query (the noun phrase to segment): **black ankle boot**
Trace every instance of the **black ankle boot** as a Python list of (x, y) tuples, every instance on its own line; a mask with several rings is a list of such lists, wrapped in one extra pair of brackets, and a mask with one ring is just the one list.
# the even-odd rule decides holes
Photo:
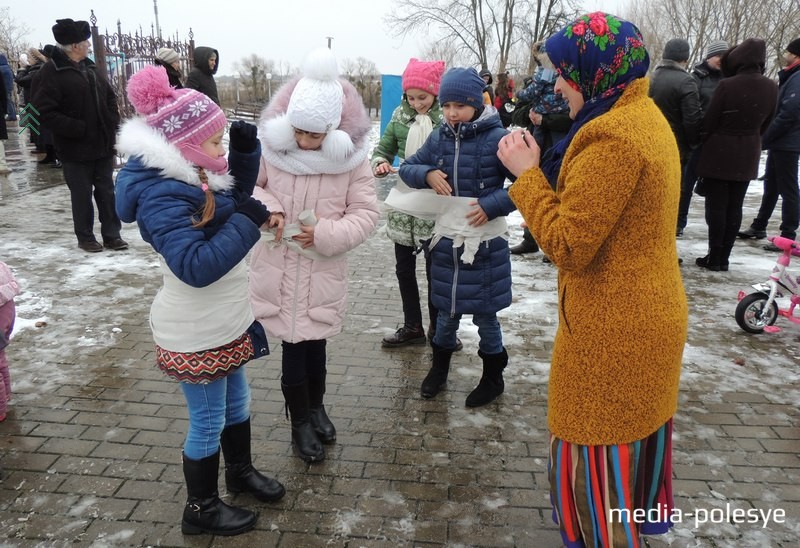
[(310, 421), (320, 441), (324, 444), (328, 444), (333, 443), (336, 439), (336, 429), (326, 413), (323, 402), (324, 396), (326, 389), (326, 372), (319, 375), (309, 375), (308, 385), (310, 408)]
[(286, 401), (288, 413), (291, 417), (291, 425), (292, 443), (297, 456), (307, 462), (319, 462), (325, 459), (325, 451), (311, 423), (311, 412), (309, 400), (308, 383), (304, 382), (299, 384), (290, 386), (282, 383), (281, 387)]
[(217, 486), (220, 452), (199, 460), (193, 460), (183, 455), (183, 469), (188, 495), (181, 525), (182, 532), (187, 535), (208, 534), (227, 536), (235, 535), (248, 531), (254, 527), (257, 519), (256, 515), (251, 511), (227, 505), (219, 498)]
[(431, 344), (433, 351), (432, 366), (422, 383), (421, 388), (421, 394), (423, 398), (429, 399), (434, 397), (445, 387), (447, 378), (449, 373), (450, 363), (453, 351), (439, 346), (432, 342)]
[(400, 328), (392, 335), (383, 338), (382, 343), (383, 347), (388, 348), (412, 345), (423, 345), (426, 341), (425, 333), (421, 325), (409, 326), (405, 325)]
[(507, 365), (508, 361), (508, 355), (505, 349), (501, 353), (493, 354), (485, 354), (479, 350), (478, 355), (483, 359), (483, 373), (478, 385), (468, 396), (465, 403), (467, 407), (477, 407), (485, 405), (492, 402), (504, 392), (504, 388), (503, 371)]
[(224, 428), (221, 437), (221, 444), (225, 462), (225, 479), (228, 492), (236, 494), (244, 492), (249, 493), (262, 502), (274, 502), (282, 498), (286, 492), (284, 486), (276, 480), (263, 475), (253, 467), (251, 456), (251, 429), (249, 418), (246, 422)]

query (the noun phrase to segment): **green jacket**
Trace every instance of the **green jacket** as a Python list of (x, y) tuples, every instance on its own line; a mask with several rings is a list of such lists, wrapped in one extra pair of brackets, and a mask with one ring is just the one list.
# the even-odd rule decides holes
[[(401, 161), (405, 159), (405, 153), (406, 143), (410, 126), (414, 123), (417, 112), (410, 106), (404, 94), (400, 105), (395, 109), (389, 122), (379, 142), (372, 153), (371, 164), (373, 171), (377, 165), (384, 162), (392, 164), (395, 157), (399, 157)], [(386, 235), (395, 243), (410, 247), (420, 247), (420, 241), (429, 240), (433, 230), (434, 222), (422, 220), (403, 213), (390, 211), (387, 215)], [(438, 129), (442, 122), (442, 110), (437, 98), (432, 105), (429, 112), (434, 130)]]

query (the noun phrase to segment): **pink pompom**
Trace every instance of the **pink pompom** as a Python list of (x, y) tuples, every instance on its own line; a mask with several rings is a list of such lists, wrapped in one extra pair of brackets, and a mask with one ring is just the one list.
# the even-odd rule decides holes
[(164, 67), (152, 65), (143, 68), (131, 77), (127, 86), (127, 94), (131, 103), (139, 114), (146, 115), (153, 114), (163, 105), (175, 98), (175, 90), (169, 84), (167, 73)]

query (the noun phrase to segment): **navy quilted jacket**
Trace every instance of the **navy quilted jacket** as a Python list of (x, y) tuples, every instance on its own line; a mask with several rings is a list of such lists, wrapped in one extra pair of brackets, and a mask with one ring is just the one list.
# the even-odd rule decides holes
[[(428, 188), (425, 178), (428, 172), (439, 169), (445, 172), (455, 196), (475, 197), (490, 220), (506, 215), (516, 209), (504, 186), (506, 178), (514, 179), (497, 157), (498, 143), (507, 132), (503, 127), (499, 117), (493, 109), (487, 109), (477, 120), (459, 125), (456, 132), (447, 122), (431, 134), (421, 149), (402, 164), (399, 173), (402, 180), (413, 188)], [(432, 300), (437, 309), (449, 311), (451, 315), (458, 314), (493, 313), (509, 306), (511, 302), (511, 266), (507, 240), (500, 236), (482, 244), (472, 264), (464, 264), (460, 259), (463, 248), (453, 249), (452, 240), (443, 237), (431, 251), (431, 268)]]
[[(259, 239), (261, 231), (247, 216), (236, 212), (236, 203), (230, 191), (214, 192), (216, 209), (212, 221), (200, 228), (192, 227), (192, 218), (201, 211), (205, 202), (205, 193), (198, 187), (163, 175), (158, 168), (145, 166), (139, 156), (132, 156), (116, 178), (116, 209), (123, 222), (137, 222), (142, 238), (163, 256), (171, 271), (183, 282), (193, 287), (204, 287), (220, 279), (242, 260)], [(258, 172), (260, 157), (260, 146), (254, 153), (244, 154), (231, 150), (229, 154), (231, 173), (236, 179), (255, 180)]]

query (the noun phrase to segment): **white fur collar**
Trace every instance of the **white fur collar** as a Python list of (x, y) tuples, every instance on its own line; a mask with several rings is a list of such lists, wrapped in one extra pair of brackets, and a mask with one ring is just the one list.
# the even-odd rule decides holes
[(294, 130), (286, 115), (283, 114), (274, 118), (261, 120), (258, 125), (262, 143), (262, 153), (267, 162), (282, 170), (295, 175), (328, 174), (339, 174), (351, 171), (366, 160), (369, 150), (368, 140), (364, 138), (354, 144), (348, 134), (340, 130), (334, 130), (325, 137), (319, 150), (307, 151), (298, 148), (294, 135)]
[[(127, 157), (138, 156), (145, 167), (159, 169), (163, 176), (181, 181), (200, 188), (201, 184), (196, 166), (183, 157), (177, 147), (168, 142), (162, 134), (148, 125), (142, 117), (136, 117), (125, 122), (119, 132), (116, 149)], [(234, 185), (234, 179), (230, 174), (218, 175), (207, 171), (208, 183), (210, 189), (217, 192), (231, 189)]]

